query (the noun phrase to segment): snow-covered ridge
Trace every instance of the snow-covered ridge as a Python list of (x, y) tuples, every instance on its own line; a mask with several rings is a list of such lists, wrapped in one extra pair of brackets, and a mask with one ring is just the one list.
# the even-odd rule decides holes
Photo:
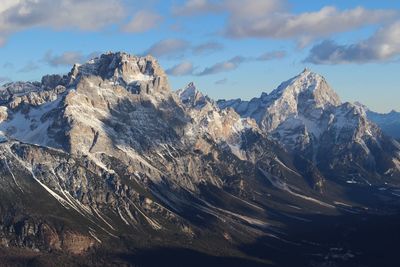
[(290, 151), (306, 153), (308, 158), (317, 163), (323, 155), (344, 152), (354, 153), (350, 149), (356, 148), (357, 152), (373, 163), (375, 157), (371, 154), (375, 147), (381, 147), (381, 136), (379, 128), (367, 119), (367, 112), (364, 107), (347, 103), (342, 104), (338, 96), (323, 77), (307, 69), (295, 77), (281, 84), (269, 94), (264, 93), (258, 98), (254, 98), (250, 101), (233, 100), (216, 102), (199, 91), (194, 83), (190, 83), (184, 88), (175, 92), (170, 90), (166, 74), (154, 58), (132, 56), (125, 53), (107, 53), (91, 60), (84, 64), (74, 66), (67, 76), (46, 76), (38, 83), (18, 83), (9, 86), (2, 91), (8, 93), (7, 100), (0, 112), (0, 128), (8, 137), (31, 143), (58, 148), (63, 147), (72, 153), (94, 154), (99, 152), (117, 155), (114, 144), (118, 142), (141, 152), (157, 147), (161, 144), (186, 145), (202, 150), (207, 153), (210, 148), (206, 140), (211, 140), (215, 143), (229, 146), (232, 152), (240, 158), (245, 159), (246, 151), (242, 150), (244, 139), (254, 133), (258, 136), (268, 136)]
[(209, 97), (204, 95), (197, 89), (196, 85), (192, 82), (185, 87), (185, 88), (177, 90), (176, 93), (184, 105), (191, 108), (200, 108), (204, 107), (207, 103), (211, 103), (214, 104), (214, 101), (209, 98)]
[(304, 111), (310, 111), (312, 116), (319, 117), (321, 112), (316, 110), (321, 110), (332, 107), (339, 106), (341, 102), (338, 96), (322, 76), (306, 69), (302, 73), (291, 79), (282, 83), (274, 90), (270, 94), (264, 93), (258, 98), (254, 98), (249, 101), (241, 101), (240, 99), (224, 101), (218, 101), (220, 108), (232, 107), (244, 117), (249, 117), (254, 118), (263, 130), (267, 131), (271, 131), (277, 128), (282, 122), (291, 117), (296, 117)]
[(214, 101), (199, 91), (194, 83), (190, 82), (185, 88), (176, 91), (176, 93), (192, 120), (192, 124), (187, 125), (185, 132), (190, 141), (194, 142), (196, 147), (201, 148), (202, 144), (201, 140), (204, 135), (206, 135), (217, 142), (225, 142), (230, 148), (233, 153), (239, 157), (243, 157), (241, 149), (242, 135), (246, 130), (250, 129), (254, 131), (259, 131), (258, 127), (254, 120), (247, 118), (241, 118), (239, 114), (232, 109), (220, 109), (215, 101)]
[(272, 97), (283, 96), (281, 97), (293, 98), (297, 103), (292, 104), (299, 104), (299, 99), (303, 93), (311, 93), (316, 106), (323, 108), (331, 105), (333, 106), (337, 106), (341, 104), (340, 98), (333, 89), (329, 86), (324, 77), (316, 73), (312, 72), (308, 69), (305, 69), (301, 74), (286, 82), (281, 84), (278, 88), (271, 93)]
[[(308, 158), (316, 163), (323, 161), (329, 169), (340, 163), (337, 158), (347, 156), (349, 161), (357, 157), (370, 164), (377, 164), (374, 159), (379, 157), (381, 152), (377, 152), (377, 146), (379, 151), (387, 144), (391, 144), (382, 136), (380, 128), (368, 118), (372, 116), (366, 107), (358, 104), (341, 103), (340, 98), (327, 82), (324, 77), (309, 70), (305, 69), (302, 73), (283, 83), (269, 94), (264, 93), (258, 98), (254, 98), (249, 101), (241, 101), (240, 99), (224, 101), (218, 101), (220, 108), (232, 107), (244, 118), (253, 118), (264, 133), (268, 134), (288, 149), (297, 153), (301, 153)], [(392, 145), (390, 149), (399, 150)], [(396, 154), (389, 156), (397, 158)]]
[(381, 113), (375, 112), (371, 110), (367, 107), (359, 103), (355, 104), (363, 106), (369, 119), (379, 126), (385, 134), (396, 139), (400, 140), (400, 112), (393, 110), (391, 112), (387, 113)]

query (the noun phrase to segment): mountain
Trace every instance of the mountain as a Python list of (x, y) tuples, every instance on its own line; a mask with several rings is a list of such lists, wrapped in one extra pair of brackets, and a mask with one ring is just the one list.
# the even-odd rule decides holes
[(367, 109), (367, 113), (368, 119), (375, 123), (376, 124), (382, 129), (383, 133), (398, 140), (400, 140), (400, 113), (395, 111), (394, 110), (388, 113), (378, 113)]
[(371, 184), (379, 181), (382, 177), (393, 174), (398, 175), (399, 167), (398, 143), (384, 136), (380, 128), (367, 118), (367, 110), (362, 106), (349, 103), (342, 103), (337, 95), (323, 77), (306, 69), (299, 75), (283, 83), (269, 94), (263, 93), (260, 98), (254, 98), (250, 101), (233, 100), (217, 102), (221, 108), (232, 107), (243, 117), (249, 117), (255, 119), (262, 130), (270, 135), (290, 151), (303, 156), (313, 162), (325, 176), (335, 179), (341, 179), (348, 180), (348, 174), (353, 173), (352, 182)]
[[(193, 82), (177, 92), (171, 90), (166, 74), (154, 57), (138, 57), (119, 52), (104, 54), (81, 65), (74, 65), (67, 75), (47, 75), (39, 82), (20, 82), (5, 84), (0, 89), (0, 262), (7, 266), (161, 266), (268, 266), (272, 264), (280, 266), (323, 266), (361, 263), (369, 267), (383, 257), (386, 263), (392, 263), (396, 239), (392, 234), (398, 227), (400, 144), (382, 135), (380, 128), (368, 120), (364, 109), (348, 103), (343, 103), (322, 77), (307, 70), (280, 86), (273, 92), (247, 102), (241, 100), (216, 102), (199, 91)], [(371, 237), (371, 246), (366, 246), (365, 236)]]

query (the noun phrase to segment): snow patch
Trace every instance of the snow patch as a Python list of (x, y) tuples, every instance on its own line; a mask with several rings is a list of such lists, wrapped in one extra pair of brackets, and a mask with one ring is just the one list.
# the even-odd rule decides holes
[(306, 196), (295, 192), (284, 182), (277, 178), (269, 174), (265, 171), (263, 169), (259, 168), (259, 169), (263, 174), (269, 181), (273, 186), (279, 189), (287, 192), (295, 196), (320, 205), (329, 208), (335, 208), (334, 206), (324, 202), (318, 200), (311, 197)]

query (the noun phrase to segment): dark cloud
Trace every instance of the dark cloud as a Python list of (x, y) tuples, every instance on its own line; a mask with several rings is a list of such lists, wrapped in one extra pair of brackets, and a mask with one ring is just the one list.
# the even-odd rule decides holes
[(154, 44), (141, 55), (145, 55), (149, 54), (158, 57), (165, 57), (174, 58), (183, 56), (186, 52), (190, 52), (196, 55), (201, 55), (215, 52), (223, 49), (222, 45), (216, 42), (208, 42), (193, 46), (190, 42), (180, 39), (175, 39), (171, 38), (173, 39), (168, 39), (162, 40)]
[(279, 50), (281, 51), (277, 51), (267, 52), (258, 57), (257, 58), (258, 61), (267, 61), (271, 60), (284, 58), (286, 55), (286, 51), (285, 51)]
[(166, 70), (166, 73), (173, 76), (179, 76), (190, 75), (193, 73), (194, 69), (193, 65), (191, 62), (187, 62), (187, 61), (176, 65)]
[(230, 71), (237, 69), (240, 65), (246, 62), (263, 61), (267, 61), (282, 58), (286, 56), (286, 52), (284, 51), (270, 51), (272, 52), (267, 52), (257, 57), (251, 57), (237, 56), (226, 61), (216, 63), (213, 65), (204, 69), (202, 72), (196, 74), (196, 75), (201, 76), (216, 74), (218, 73)]
[(226, 78), (218, 80), (214, 83), (217, 85), (222, 85), (227, 83), (228, 79)]
[(82, 53), (81, 52), (71, 51), (65, 52), (60, 55), (53, 55), (51, 51), (50, 51), (45, 54), (44, 59), (45, 62), (54, 67), (63, 66), (70, 66), (76, 63), (80, 63), (84, 61), (84, 57)]
[(355, 63), (382, 62), (394, 59), (400, 56), (400, 21), (379, 30), (370, 38), (353, 44), (345, 45), (341, 45), (331, 40), (326, 40), (312, 47), (308, 56), (304, 61), (315, 64), (338, 64)]
[(246, 61), (247, 61), (247, 58), (241, 56), (237, 56), (229, 60), (221, 62), (215, 64), (210, 67), (205, 68), (203, 71), (197, 74), (198, 76), (202, 76), (215, 74), (219, 73), (233, 70), (237, 69), (240, 65)]
[(90, 55), (85, 55), (81, 52), (77, 51), (67, 51), (59, 55), (55, 55), (50, 51), (49, 51), (44, 55), (43, 60), (45, 62), (51, 66), (55, 67), (64, 66), (71, 66), (76, 63), (82, 63), (99, 55), (101, 53), (99, 52), (95, 52), (88, 54)]
[(175, 56), (182, 56), (184, 52), (188, 50), (190, 47), (190, 43), (184, 40), (178, 39), (165, 39), (154, 44), (147, 50), (143, 53), (145, 54), (149, 54), (157, 57), (161, 57), (168, 56), (168, 57)]
[(207, 42), (193, 47), (193, 53), (197, 55), (210, 53), (222, 50), (224, 47), (220, 43), (214, 42)]

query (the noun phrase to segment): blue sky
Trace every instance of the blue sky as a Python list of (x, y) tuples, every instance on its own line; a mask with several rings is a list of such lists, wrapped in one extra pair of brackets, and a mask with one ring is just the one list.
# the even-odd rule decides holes
[(150, 53), (157, 57), (169, 74), (172, 87), (176, 90), (193, 80), (202, 91), (214, 98), (239, 98), (249, 99), (274, 89), (283, 81), (289, 79), (307, 67), (323, 75), (345, 101), (359, 101), (380, 112), (386, 112), (392, 109), (400, 110), (400, 1), (387, 0), (373, 1), (360, 1), (350, 0), (328, 1), (244, 0), (152, 0), (148, 1), (118, 0), (3, 0), (0, 7), (0, 82), (23, 80), (38, 80), (46, 73), (67, 73), (74, 62), (81, 63), (99, 53), (109, 51), (124, 51), (139, 55)]

